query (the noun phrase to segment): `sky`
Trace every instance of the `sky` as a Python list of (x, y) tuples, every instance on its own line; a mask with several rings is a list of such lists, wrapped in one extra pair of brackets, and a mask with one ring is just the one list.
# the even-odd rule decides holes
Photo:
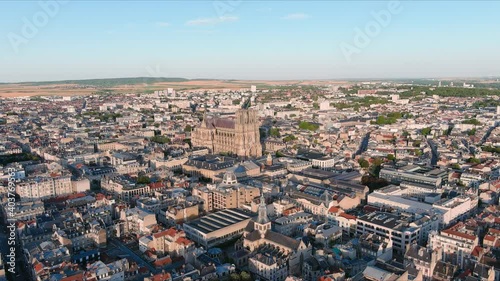
[(169, 77), (225, 79), (270, 80), (376, 78), (420, 78), (500, 76), (500, 1), (250, 1), (242, 0), (190, 1), (5, 1), (0, 2), (0, 82), (49, 81), (76, 79), (131, 77)]

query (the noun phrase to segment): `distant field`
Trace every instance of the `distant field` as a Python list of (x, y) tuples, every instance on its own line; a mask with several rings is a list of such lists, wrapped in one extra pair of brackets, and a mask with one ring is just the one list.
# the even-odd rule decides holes
[(0, 97), (40, 96), (49, 95), (65, 96), (82, 95), (88, 95), (105, 91), (120, 93), (133, 93), (150, 92), (156, 90), (164, 90), (167, 88), (173, 88), (177, 90), (181, 90), (198, 89), (202, 90), (215, 89), (235, 89), (248, 88), (252, 85), (256, 85), (257, 88), (264, 89), (271, 88), (280, 85), (309, 85), (332, 84), (345, 84), (345, 81), (271, 81), (256, 80), (254, 81), (244, 80), (190, 80), (179, 78), (121, 78), (117, 79), (70, 80), (66, 81), (7, 84), (0, 84)]

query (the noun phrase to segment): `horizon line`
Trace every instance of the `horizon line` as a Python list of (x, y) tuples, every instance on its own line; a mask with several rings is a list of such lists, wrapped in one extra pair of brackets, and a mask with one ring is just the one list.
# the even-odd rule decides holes
[(379, 78), (375, 77), (367, 78), (356, 77), (344, 78), (320, 78), (298, 79), (246, 79), (224, 78), (196, 78), (174, 77), (153, 77), (145, 76), (123, 77), (90, 78), (71, 79), (55, 80), (44, 80), (30, 81), (30, 80), (10, 82), (0, 82), (0, 84), (15, 84), (38, 83), (51, 83), (58, 82), (77, 81), (100, 80), (125, 79), (184, 79), (190, 81), (208, 80), (217, 81), (285, 81), (345, 81), (349, 82), (354, 81), (380, 81), (403, 80), (433, 80), (440, 81), (438, 80), (461, 79), (500, 79), (500, 76), (489, 75), (487, 76), (455, 76), (427, 77), (405, 77)]

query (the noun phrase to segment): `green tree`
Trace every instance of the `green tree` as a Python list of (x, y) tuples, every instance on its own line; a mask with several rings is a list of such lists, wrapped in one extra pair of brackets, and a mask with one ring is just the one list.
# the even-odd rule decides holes
[(159, 135), (152, 137), (151, 140), (153, 142), (161, 144), (166, 144), (171, 142), (171, 141), (168, 137)]
[(145, 175), (140, 175), (137, 179), (137, 184), (149, 184), (151, 181), (149, 177)]
[(379, 158), (375, 158), (372, 163), (372, 164), (369, 169), (369, 173), (373, 176), (377, 178), (379, 178), (379, 174), (381, 169), (382, 169), (383, 159)]
[(287, 143), (288, 142), (293, 141), (297, 139), (294, 135), (287, 135), (287, 136), (283, 138), (283, 142)]
[(476, 119), (468, 119), (463, 121), (462, 120), (462, 124), (466, 124), (479, 125), (482, 123), (480, 122)]
[(459, 164), (458, 163), (454, 163), (451, 167), (453, 169), (460, 170), (461, 168)]
[(468, 159), (467, 162), (468, 163), (479, 164), (481, 163), (480, 159), (473, 157), (472, 157)]
[(280, 131), (280, 129), (278, 128), (271, 128), (270, 131), (270, 136), (275, 137), (279, 137), (281, 136)]
[(192, 126), (188, 124), (188, 125), (185, 126), (184, 131), (185, 132), (191, 132), (192, 130)]
[(240, 275), (236, 273), (232, 273), (230, 276), (230, 280), (233, 281), (241, 281), (241, 279)]
[(492, 153), (500, 153), (500, 147), (484, 146), (482, 148), (483, 152), (484, 151)]
[(241, 277), (241, 281), (251, 281), (253, 280), (251, 276), (248, 272), (244, 271), (242, 271), (240, 275)]
[(319, 125), (304, 121), (301, 121), (299, 124), (299, 128), (304, 130), (315, 131), (319, 129)]
[(318, 103), (316, 102), (314, 103), (313, 104), (313, 108), (315, 109), (319, 109), (320, 107)]
[(362, 158), (361, 157), (358, 161), (359, 164), (361, 168), (367, 168), (369, 167), (369, 163), (366, 159)]
[(431, 132), (431, 128), (429, 127), (425, 127), (427, 128), (423, 128), (421, 131), (422, 135), (427, 136), (428, 134), (429, 136)]
[(371, 192), (375, 190), (386, 186), (389, 184), (386, 180), (381, 178), (377, 178), (371, 175), (366, 175), (362, 177), (361, 182), (364, 185), (369, 187), (370, 191)]
[(387, 157), (388, 160), (392, 161), (396, 160), (395, 156), (392, 154), (388, 154)]

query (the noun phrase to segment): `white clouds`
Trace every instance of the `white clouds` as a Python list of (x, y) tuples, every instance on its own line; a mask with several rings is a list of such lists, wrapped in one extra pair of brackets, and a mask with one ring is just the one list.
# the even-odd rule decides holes
[(220, 16), (222, 17), (206, 18), (202, 18), (191, 20), (186, 23), (186, 25), (191, 26), (204, 26), (215, 25), (227, 22), (233, 22), (238, 20), (239, 18), (235, 16)]
[(170, 25), (171, 24), (167, 22), (163, 22), (159, 21), (160, 22), (156, 22), (155, 25), (159, 27), (169, 27)]
[(308, 14), (302, 13), (295, 13), (293, 14), (289, 14), (281, 18), (283, 20), (302, 20), (306, 19), (310, 17)]

